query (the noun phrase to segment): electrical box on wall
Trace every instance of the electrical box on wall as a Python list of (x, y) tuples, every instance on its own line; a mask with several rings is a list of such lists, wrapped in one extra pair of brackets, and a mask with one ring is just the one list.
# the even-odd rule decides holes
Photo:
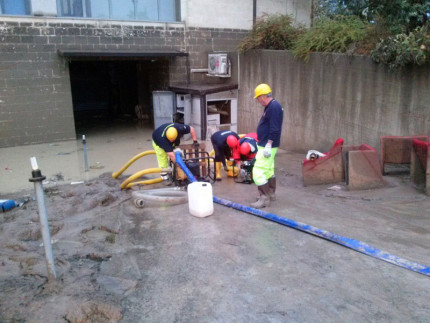
[(228, 58), (226, 53), (219, 53), (215, 54), (208, 54), (208, 75), (212, 76), (229, 77), (230, 68)]

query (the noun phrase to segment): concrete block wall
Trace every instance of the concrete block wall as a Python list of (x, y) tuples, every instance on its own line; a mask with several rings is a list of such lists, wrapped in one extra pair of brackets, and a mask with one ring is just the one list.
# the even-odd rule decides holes
[(284, 106), (285, 112), (281, 144), (281, 148), (304, 152), (310, 149), (314, 149), (324, 152), (328, 151), (337, 138), (343, 137), (346, 145), (368, 144), (379, 151), (379, 137), (391, 135), (403, 136), (421, 134), (430, 135), (430, 65), (411, 67), (396, 71), (391, 71), (384, 66), (375, 63), (367, 56), (349, 56), (341, 54), (312, 54), (308, 62), (296, 60), (290, 52), (286, 51), (256, 50), (240, 56), (239, 103), (239, 132), (245, 133), (255, 131), (263, 110), (253, 98), (254, 87), (260, 83), (268, 83), (272, 88), (274, 96)]
[[(175, 50), (189, 52), (189, 57), (170, 58), (169, 83), (206, 81), (208, 77), (202, 74), (189, 74), (191, 68), (207, 68), (207, 54), (216, 51), (234, 51), (240, 40), (247, 34), (246, 30), (194, 28), (186, 29), (184, 23), (159, 23), (147, 24), (135, 22), (103, 21), (77, 19), (71, 20), (43, 17), (19, 18), (11, 17), (0, 17), (0, 147), (4, 147), (74, 139), (75, 131), (68, 62), (57, 54), (57, 49), (104, 50)], [(236, 79), (227, 79), (209, 78), (208, 82), (232, 82)]]

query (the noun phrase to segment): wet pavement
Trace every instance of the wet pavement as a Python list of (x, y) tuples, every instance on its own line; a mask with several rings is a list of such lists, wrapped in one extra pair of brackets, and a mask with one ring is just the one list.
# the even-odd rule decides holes
[[(132, 193), (124, 190), (118, 203), (97, 212), (97, 221), (106, 226), (111, 225), (118, 233), (115, 245), (107, 247), (99, 242), (88, 244), (89, 240), (80, 240), (86, 252), (111, 253), (110, 261), (103, 261), (92, 275), (93, 294), (75, 295), (75, 299), (100, 298), (100, 292), (111, 301), (115, 295), (122, 322), (430, 322), (430, 277), (393, 265), (312, 235), (215, 203), (213, 216), (201, 218), (190, 216), (187, 204), (137, 209), (127, 195)], [(360, 191), (348, 191), (344, 184), (303, 187), (301, 173), (302, 153), (280, 150), (276, 158), (277, 200), (264, 211), (366, 243), (402, 258), (430, 267), (430, 198), (411, 186), (407, 172), (385, 177), (387, 184), (384, 188)], [(137, 153), (151, 148), (148, 130), (134, 129), (123, 143), (115, 133), (105, 134), (95, 146), (91, 135), (87, 136), (89, 164), (104, 167), (92, 168), (89, 173), (83, 172), (83, 159), (80, 141), (0, 149), (2, 194), (10, 189), (31, 188), (28, 178), (31, 171), (28, 157), (35, 155), (44, 174), (55, 182), (55, 175), (61, 172), (65, 186), (72, 187), (69, 182), (109, 175)], [(224, 173), (223, 181), (212, 184), (214, 196), (245, 205), (252, 203), (257, 193), (254, 185), (236, 183)], [(52, 302), (46, 300), (34, 310), (34, 318), (49, 319), (50, 307), (54, 313), (54, 299), (67, 304), (66, 298), (53, 293)], [(66, 247), (61, 256), (69, 261), (71, 269), (62, 276), (65, 282), (78, 270), (72, 260), (83, 249), (76, 247), (68, 257)], [(70, 242), (77, 239), (63, 228), (56, 239)], [(80, 215), (68, 207), (71, 217), (62, 216), (61, 221), (76, 221)], [(157, 162), (148, 158), (137, 169), (147, 168)], [(4, 175), (3, 167), (12, 165), (10, 174)], [(92, 221), (91, 216), (83, 211), (82, 220)], [(109, 180), (109, 190), (115, 190), (115, 181)], [(135, 172), (131, 168), (124, 176)]]

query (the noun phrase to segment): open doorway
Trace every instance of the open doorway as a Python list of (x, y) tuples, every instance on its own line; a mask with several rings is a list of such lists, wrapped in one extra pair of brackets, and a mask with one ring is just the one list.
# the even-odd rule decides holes
[(152, 91), (168, 89), (168, 71), (169, 61), (165, 59), (159, 59), (131, 60), (74, 60), (69, 65), (74, 116), (77, 135), (98, 132), (111, 131), (115, 128), (138, 127), (153, 127)]

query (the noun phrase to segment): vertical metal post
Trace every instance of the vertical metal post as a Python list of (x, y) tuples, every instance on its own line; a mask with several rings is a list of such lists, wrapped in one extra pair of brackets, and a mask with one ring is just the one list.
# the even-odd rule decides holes
[(40, 170), (38, 168), (37, 162), (35, 157), (31, 157), (30, 159), (32, 167), (32, 178), (29, 179), (29, 181), (34, 183), (39, 212), (42, 235), (45, 252), (48, 274), (48, 281), (53, 281), (56, 277), (55, 267), (52, 249), (51, 240), (47, 215), (43, 189), (42, 182), (46, 177), (42, 175)]
[(85, 168), (85, 172), (88, 172), (89, 171), (88, 164), (87, 152), (86, 143), (85, 135), (83, 135), (82, 138), (83, 146), (84, 156)]

